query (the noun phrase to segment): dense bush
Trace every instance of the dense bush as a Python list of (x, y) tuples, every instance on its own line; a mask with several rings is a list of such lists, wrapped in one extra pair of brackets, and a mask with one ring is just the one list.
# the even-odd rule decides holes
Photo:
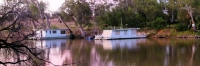
[(177, 24), (175, 27), (176, 30), (179, 31), (183, 31), (187, 30), (187, 25), (180, 23), (181, 24)]
[(151, 27), (155, 29), (159, 29), (163, 28), (167, 25), (165, 20), (161, 17), (158, 17), (156, 20), (151, 23)]

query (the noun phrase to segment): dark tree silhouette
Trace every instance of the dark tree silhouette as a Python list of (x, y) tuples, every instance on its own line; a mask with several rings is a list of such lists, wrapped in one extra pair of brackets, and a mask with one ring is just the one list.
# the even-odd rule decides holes
[(4, 12), (3, 10), (0, 14), (0, 54), (0, 64), (7, 66), (8, 65), (16, 65), (16, 64), (20, 66), (22, 65), (23, 66), (31, 65), (35, 66), (44, 65), (44, 64), (49, 61), (46, 61), (41, 58), (44, 58), (44, 51), (40, 49), (37, 49), (34, 45), (30, 45), (31, 41), (27, 40), (26, 40), (28, 36), (33, 35), (34, 33), (31, 26), (32, 23), (30, 22), (37, 22), (35, 21), (30, 21), (34, 19), (30, 13), (30, 11), (28, 7), (26, 6), (25, 2), (21, 1), (17, 1), (19, 2), (13, 3), (16, 5), (3, 6)]

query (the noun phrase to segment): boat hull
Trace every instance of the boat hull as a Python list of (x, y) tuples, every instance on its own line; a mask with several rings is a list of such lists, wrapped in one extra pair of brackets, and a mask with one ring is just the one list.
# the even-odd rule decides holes
[(142, 36), (140, 37), (132, 37), (120, 38), (104, 38), (106, 37), (99, 38), (95, 38), (95, 40), (110, 40), (123, 39), (135, 39), (146, 38), (146, 36)]
[(43, 40), (56, 39), (69, 39), (71, 37), (29, 37), (29, 39), (36, 40)]

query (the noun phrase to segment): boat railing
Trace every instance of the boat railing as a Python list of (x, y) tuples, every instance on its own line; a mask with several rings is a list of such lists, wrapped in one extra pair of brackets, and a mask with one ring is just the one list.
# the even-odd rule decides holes
[(104, 29), (109, 30), (124, 30), (129, 28), (118, 27), (112, 26), (110, 26)]

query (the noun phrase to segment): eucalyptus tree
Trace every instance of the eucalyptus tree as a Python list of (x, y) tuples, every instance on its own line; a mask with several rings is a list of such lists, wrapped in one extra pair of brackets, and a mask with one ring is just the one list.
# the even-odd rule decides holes
[(66, 14), (68, 17), (67, 19), (71, 21), (75, 21), (78, 26), (80, 29), (82, 37), (85, 37), (85, 32), (83, 28), (83, 26), (88, 24), (90, 23), (89, 21), (91, 18), (92, 13), (89, 5), (86, 1), (82, 0), (66, 0), (64, 4), (63, 4), (61, 8), (63, 10), (61, 11), (63, 16), (62, 16), (64, 19)]
[[(195, 13), (197, 14), (199, 11), (199, 5), (200, 7), (199, 2), (198, 0), (178, 0), (174, 3), (178, 4), (178, 8), (176, 9), (179, 9), (178, 13), (182, 14), (179, 12), (183, 11), (182, 12), (183, 15), (185, 12), (185, 18), (189, 20), (185, 21), (188, 22), (188, 28), (192, 27), (193, 30), (197, 30), (196, 29), (195, 25), (196, 27), (195, 17), (199, 17), (198, 16), (194, 16), (194, 12)], [(178, 17), (183, 17), (181, 15), (179, 16), (178, 14)]]
[(103, 28), (106, 24), (106, 20), (108, 20), (107, 15), (108, 17), (109, 7), (108, 5), (100, 5), (96, 7), (98, 8), (94, 9), (99, 12), (95, 14), (95, 20), (100, 28)]
[(142, 0), (137, 0), (139, 4), (137, 5), (136, 6), (136, 7), (139, 12), (140, 13), (144, 14), (144, 16), (146, 20), (147, 23), (145, 24), (150, 25), (156, 20), (154, 19), (161, 18), (166, 19), (164, 18), (164, 14), (162, 10), (163, 10), (162, 6), (163, 5), (157, 2), (159, 1), (155, 0), (144, 0), (140, 1)]
[[(46, 8), (47, 8), (47, 4), (45, 2), (36, 0), (32, 0), (28, 1), (31, 12), (31, 13), (35, 18), (37, 20), (42, 20), (42, 28), (45, 29), (50, 29), (50, 25), (49, 18), (45, 12)], [(44, 18), (45, 20), (46, 18), (46, 24), (45, 22)]]
[(167, 11), (169, 12), (167, 12), (170, 17), (170, 22), (176, 22), (177, 18), (178, 6), (178, 5), (175, 0), (170, 0), (168, 1), (170, 2), (166, 3)]
[(103, 11), (104, 13), (106, 10), (106, 8), (105, 8), (107, 4), (107, 1), (105, 0), (100, 2), (102, 3), (97, 2), (99, 1), (92, 0), (89, 2), (88, 2), (92, 11), (92, 19), (94, 22), (94, 31), (96, 35), (97, 33), (97, 26), (98, 28), (97, 23), (98, 25), (97, 21), (99, 21), (97, 19), (99, 15), (104, 15)]

